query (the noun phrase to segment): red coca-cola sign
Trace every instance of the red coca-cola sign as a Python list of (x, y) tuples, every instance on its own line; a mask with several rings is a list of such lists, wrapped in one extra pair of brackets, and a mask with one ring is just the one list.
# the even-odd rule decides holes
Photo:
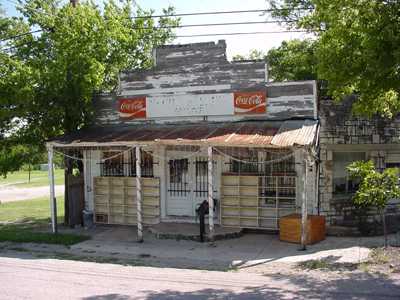
[(118, 106), (119, 114), (120, 118), (127, 119), (131, 119), (146, 118), (146, 97), (134, 97), (136, 98), (123, 99), (119, 99)]
[(266, 113), (266, 92), (234, 92), (234, 114), (262, 114)]

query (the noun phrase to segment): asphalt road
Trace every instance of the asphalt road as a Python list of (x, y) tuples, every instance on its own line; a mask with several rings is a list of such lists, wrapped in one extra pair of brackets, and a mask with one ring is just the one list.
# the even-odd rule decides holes
[(356, 278), (352, 280), (319, 281), (310, 279), (307, 275), (294, 277), (275, 275), (262, 275), (243, 272), (219, 272), (163, 268), (141, 267), (132, 267), (116, 265), (62, 260), (33, 258), (26, 254), (21, 254), (17, 256), (0, 254), (0, 299), (99, 299), (103, 300), (110, 299), (124, 300), (129, 299), (279, 299), (400, 299), (400, 286), (392, 280), (382, 281), (371, 276)]

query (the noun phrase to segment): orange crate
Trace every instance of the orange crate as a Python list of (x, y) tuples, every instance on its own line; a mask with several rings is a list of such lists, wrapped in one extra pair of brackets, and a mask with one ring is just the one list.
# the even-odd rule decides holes
[[(281, 218), (279, 221), (280, 236), (280, 240), (290, 242), (297, 243), (301, 242), (301, 214), (292, 214)], [(308, 231), (307, 244), (312, 244), (316, 243), (325, 239), (325, 216), (308, 215), (307, 225)]]

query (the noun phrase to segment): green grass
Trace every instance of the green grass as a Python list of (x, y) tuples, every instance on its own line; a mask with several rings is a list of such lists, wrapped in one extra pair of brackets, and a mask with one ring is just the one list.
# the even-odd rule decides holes
[[(0, 176), (0, 186), (5, 185), (9, 185), (13, 187), (34, 187), (45, 186), (49, 185), (48, 175), (48, 171), (38, 171), (34, 170), (36, 171), (31, 171), (31, 180), (32, 181), (28, 182), (28, 171), (18, 171), (8, 174), (6, 178)], [(60, 185), (64, 184), (64, 169), (55, 169), (55, 184)]]
[[(42, 197), (42, 198), (19, 201), (9, 202), (0, 204), (0, 222), (25, 222), (30, 221), (36, 224), (45, 222), (45, 223), (49, 220), (50, 212), (50, 203), (48, 197)], [(64, 215), (64, 198), (61, 196), (57, 198), (57, 215), (61, 218), (61, 222)]]
[[(8, 241), (13, 242), (24, 242), (43, 243), (54, 244), (71, 245), (88, 239), (88, 237), (80, 235), (60, 233), (55, 235), (49, 232), (50, 214), (50, 210), (49, 199), (47, 198), (42, 198), (23, 201), (19, 201), (6, 203), (0, 205), (0, 224), (0, 238), (0, 242)], [(64, 215), (64, 204), (63, 197), (59, 197), (57, 200), (57, 210), (58, 222), (62, 223)]]
[(71, 234), (62, 233), (54, 234), (47, 232), (40, 232), (34, 231), (30, 228), (25, 228), (21, 226), (13, 224), (14, 225), (4, 225), (0, 226), (0, 242), (6, 241), (20, 243), (30, 243), (28, 242), (37, 243), (55, 244), (68, 245), (72, 245), (83, 241), (88, 239), (89, 237), (81, 235)]

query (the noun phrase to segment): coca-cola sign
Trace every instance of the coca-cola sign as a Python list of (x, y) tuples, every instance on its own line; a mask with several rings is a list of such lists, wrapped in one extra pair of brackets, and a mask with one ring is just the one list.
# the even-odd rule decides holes
[(266, 92), (234, 92), (234, 114), (266, 114)]
[(118, 106), (119, 114), (120, 118), (127, 119), (139, 119), (146, 118), (146, 97), (134, 97), (136, 98), (123, 99), (119, 99)]

